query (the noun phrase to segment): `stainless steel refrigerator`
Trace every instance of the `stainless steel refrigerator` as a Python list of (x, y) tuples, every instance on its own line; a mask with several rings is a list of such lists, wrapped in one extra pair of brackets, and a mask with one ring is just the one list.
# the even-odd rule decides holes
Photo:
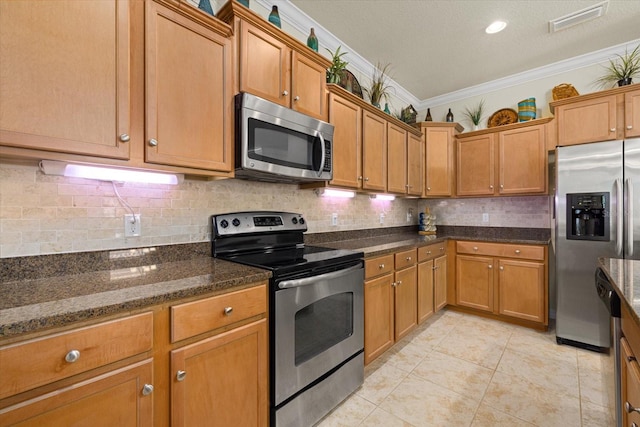
[(640, 259), (640, 139), (604, 142), (556, 148), (556, 216), (555, 245), (557, 303), (556, 320), (556, 336), (558, 342), (593, 349), (609, 348), (611, 344), (610, 315), (596, 293), (594, 283), (594, 275), (598, 257)]

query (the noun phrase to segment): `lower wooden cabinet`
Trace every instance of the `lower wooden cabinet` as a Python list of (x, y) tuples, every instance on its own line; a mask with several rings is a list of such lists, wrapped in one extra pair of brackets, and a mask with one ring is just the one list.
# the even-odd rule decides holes
[(364, 307), (364, 342), (365, 364), (370, 363), (393, 345), (394, 341), (394, 295), (392, 285), (394, 281), (394, 256), (392, 254), (365, 260)]
[(417, 308), (418, 324), (422, 323), (426, 320), (433, 314), (443, 308), (447, 303), (447, 267), (446, 242), (435, 244), (418, 248), (418, 279)]
[(456, 305), (493, 314), (506, 318), (516, 319), (528, 322), (532, 325), (548, 325), (547, 248), (543, 246), (505, 244), (465, 241), (458, 241), (457, 245), (456, 268)]
[(632, 349), (626, 337), (622, 337), (620, 343), (621, 355), (620, 353), (621, 363), (621, 382), (622, 406), (623, 419), (622, 426), (640, 425), (640, 414), (632, 408), (640, 408), (640, 366)]
[(395, 265), (396, 271), (394, 275), (395, 279), (393, 285), (394, 291), (394, 307), (395, 315), (394, 319), (395, 327), (395, 341), (399, 340), (417, 327), (417, 281), (416, 250), (414, 249), (395, 254)]

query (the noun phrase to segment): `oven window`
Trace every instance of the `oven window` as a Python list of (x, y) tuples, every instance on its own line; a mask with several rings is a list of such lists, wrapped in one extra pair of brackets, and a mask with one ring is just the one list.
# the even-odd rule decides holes
[(272, 164), (306, 170), (317, 170), (319, 166), (314, 164), (314, 159), (320, 159), (321, 155), (320, 145), (316, 137), (252, 118), (250, 118), (248, 125), (248, 158)]
[(295, 362), (296, 366), (314, 357), (347, 338), (353, 334), (353, 292), (346, 292), (339, 294), (333, 295), (317, 301), (299, 310), (295, 316)]

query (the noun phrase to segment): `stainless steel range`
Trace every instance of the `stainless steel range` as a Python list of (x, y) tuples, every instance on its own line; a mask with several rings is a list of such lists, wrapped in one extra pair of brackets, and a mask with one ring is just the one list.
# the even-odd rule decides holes
[(232, 213), (212, 216), (212, 253), (214, 257), (270, 270), (273, 275), (270, 281), (270, 409), (271, 426), (311, 426), (325, 415), (363, 383), (364, 375), (363, 253), (304, 245), (303, 233), (308, 229), (303, 215), (294, 213), (261, 211)]

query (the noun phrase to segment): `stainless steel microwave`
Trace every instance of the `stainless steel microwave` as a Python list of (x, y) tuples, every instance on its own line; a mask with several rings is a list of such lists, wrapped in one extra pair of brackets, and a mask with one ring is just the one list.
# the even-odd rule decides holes
[(326, 181), (332, 179), (332, 147), (334, 127), (330, 124), (295, 111), (247, 93), (239, 93), (235, 98), (236, 120), (236, 162), (235, 177), (273, 182), (285, 182)]

